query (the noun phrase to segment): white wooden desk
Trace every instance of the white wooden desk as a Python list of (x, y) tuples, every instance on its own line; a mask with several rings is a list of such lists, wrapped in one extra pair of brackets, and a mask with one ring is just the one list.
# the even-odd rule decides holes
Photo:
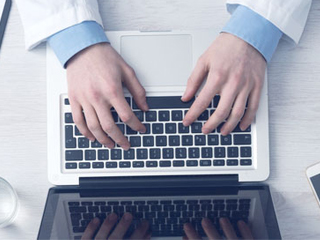
[[(320, 1), (314, 0), (305, 31), (300, 43), (297, 47), (282, 41), (269, 67), (270, 146), (271, 160), (271, 175), (267, 182), (271, 188), (280, 227), (284, 239), (320, 239), (320, 211), (312, 194), (305, 175), (306, 167), (320, 160), (320, 71)], [(10, 15), (0, 55), (0, 175), (9, 181), (17, 191), (21, 204), (21, 210), (15, 222), (12, 226), (0, 230), (0, 239), (35, 239), (37, 234), (48, 190), (51, 186), (47, 179), (46, 146), (46, 75), (45, 46), (43, 45), (30, 52), (25, 52), (22, 25), (15, 3)], [(173, 0), (169, 1), (157, 0), (151, 1), (133, 0), (129, 1), (119, 0), (99, 1), (106, 30), (175, 29), (191, 29), (208, 28), (217, 24), (222, 27), (228, 18), (223, 1), (203, 0)]]

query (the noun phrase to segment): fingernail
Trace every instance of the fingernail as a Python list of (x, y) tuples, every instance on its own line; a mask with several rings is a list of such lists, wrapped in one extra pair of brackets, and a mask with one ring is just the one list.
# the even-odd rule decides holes
[(190, 121), (186, 120), (184, 121), (183, 122), (184, 127), (185, 126), (188, 126), (192, 123)]
[(183, 227), (184, 229), (189, 230), (190, 230), (191, 226), (190, 228), (190, 223), (185, 223)]
[(204, 218), (202, 221), (203, 225), (208, 227), (209, 225), (209, 219), (208, 218)]
[(202, 128), (202, 133), (205, 134), (209, 134), (210, 132), (210, 130), (206, 128)]
[(115, 213), (111, 213), (109, 216), (109, 220), (111, 221), (115, 221), (118, 217)]
[(100, 222), (99, 218), (94, 218), (93, 220), (93, 224), (99, 224)]
[(123, 216), (125, 221), (131, 221), (132, 219), (132, 215), (128, 213), (125, 213), (124, 216)]
[(126, 152), (127, 151), (130, 149), (130, 145), (124, 145), (123, 148)]

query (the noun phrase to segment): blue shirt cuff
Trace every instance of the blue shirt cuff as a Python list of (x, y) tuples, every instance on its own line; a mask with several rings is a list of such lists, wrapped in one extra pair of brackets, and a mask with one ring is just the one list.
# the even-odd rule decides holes
[(244, 6), (239, 5), (232, 15), (230, 19), (226, 25), (221, 32), (226, 32), (234, 35), (240, 38), (245, 41), (259, 51), (268, 62), (271, 60), (272, 56), (276, 49), (279, 41), (283, 34), (276, 26), (252, 10)]
[(109, 42), (108, 38), (107, 38), (103, 29), (97, 22), (93, 21), (84, 21), (84, 22), (74, 25), (55, 34), (48, 38), (48, 42), (51, 47), (60, 61), (64, 68), (66, 68), (66, 65), (69, 59), (82, 50), (92, 45), (99, 43), (105, 42)]

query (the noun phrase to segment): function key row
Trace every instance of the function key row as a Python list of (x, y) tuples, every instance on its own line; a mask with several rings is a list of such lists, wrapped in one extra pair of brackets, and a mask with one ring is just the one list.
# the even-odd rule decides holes
[(68, 169), (78, 169), (76, 168), (85, 169), (90, 169), (91, 167), (96, 169), (109, 168), (142, 168), (146, 167), (150, 168), (161, 167), (185, 167), (183, 166), (191, 167), (195, 167), (200, 166), (204, 167), (217, 166), (238, 166), (240, 163), (240, 166), (252, 166), (252, 159), (241, 159), (240, 161), (237, 159), (228, 159), (226, 160), (185, 160), (187, 161), (181, 160), (177, 160), (169, 161), (165, 160), (159, 161), (122, 161), (118, 162), (114, 161), (114, 162), (109, 161), (104, 164), (103, 162), (97, 162), (89, 163), (91, 162), (70, 163), (66, 163), (65, 168)]

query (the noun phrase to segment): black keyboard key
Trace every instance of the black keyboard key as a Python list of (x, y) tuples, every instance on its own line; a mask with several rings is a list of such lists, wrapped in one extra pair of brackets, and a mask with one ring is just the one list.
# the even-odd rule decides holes
[(220, 100), (220, 96), (218, 95), (216, 95), (213, 100), (213, 104), (214, 108), (217, 108), (218, 105)]
[(179, 123), (178, 126), (178, 132), (181, 133), (189, 133), (189, 129), (190, 127), (189, 126), (185, 126), (181, 123)]
[(112, 208), (111, 210), (111, 206), (102, 206), (100, 208), (102, 213), (103, 212), (111, 212)]
[(165, 136), (156, 136), (156, 146), (167, 146), (167, 137)]
[(73, 126), (71, 125), (66, 125), (65, 128), (65, 147), (68, 148), (76, 148), (76, 138), (73, 137)]
[(67, 99), (64, 99), (64, 104), (66, 105), (70, 105), (69, 99), (65, 98)]
[(83, 151), (81, 150), (67, 150), (65, 153), (65, 157), (66, 161), (75, 160), (83, 160)]
[(138, 132), (132, 129), (127, 125), (126, 128), (126, 134), (129, 135), (136, 135), (137, 133)]
[(93, 162), (92, 165), (93, 168), (104, 168), (104, 166), (103, 162)]
[(222, 128), (225, 123), (224, 121), (223, 123), (222, 123), (219, 125), (218, 125), (217, 129), (216, 129), (218, 133), (220, 133)]
[(91, 147), (94, 148), (101, 148), (102, 147), (102, 143), (101, 145), (96, 139), (94, 142), (91, 142)]
[(168, 121), (170, 120), (170, 116), (169, 111), (160, 111), (158, 112), (159, 118), (158, 117), (159, 121)]
[(249, 134), (234, 134), (234, 144), (237, 145), (250, 145), (251, 143), (251, 135)]
[(182, 136), (182, 146), (192, 146), (193, 144), (193, 137), (189, 135), (185, 136)]
[(137, 149), (136, 151), (137, 155), (137, 159), (147, 159), (148, 157), (148, 149)]
[(84, 138), (78, 138), (78, 147), (81, 148), (89, 148), (89, 140), (88, 139), (83, 137)]
[(198, 166), (198, 161), (196, 160), (187, 160), (187, 166), (190, 167), (194, 166)]
[(249, 125), (249, 127), (243, 131), (240, 129), (240, 124), (238, 124), (234, 130), (231, 132), (251, 132), (251, 125)]
[(208, 110), (204, 110), (206, 111), (202, 112), (198, 118), (199, 121), (207, 121), (209, 117), (209, 113)]
[(139, 136), (132, 136), (128, 139), (130, 139), (129, 142), (130, 140), (131, 147), (140, 147), (141, 145), (141, 137)]
[(211, 166), (212, 165), (212, 161), (210, 160), (200, 160), (200, 166)]
[(160, 167), (171, 167), (171, 161), (160, 161)]
[(174, 123), (166, 123), (165, 126), (165, 132), (168, 134), (172, 133), (176, 133), (176, 124)]
[(206, 140), (205, 142), (206, 136), (204, 135), (195, 135), (194, 140), (196, 146), (199, 146), (206, 145)]
[(157, 121), (157, 112), (155, 111), (149, 111), (147, 112), (146, 113), (146, 121), (149, 122)]
[(251, 147), (241, 147), (240, 150), (241, 157), (251, 157), (252, 154)]
[(99, 212), (99, 207), (97, 206), (88, 206), (88, 212), (94, 212), (92, 213)]
[(189, 158), (198, 158), (200, 157), (199, 148), (189, 148), (188, 151)]
[(109, 150), (105, 149), (106, 150), (98, 150), (98, 160), (108, 160), (109, 158)]
[(134, 161), (133, 163), (133, 167), (136, 168), (143, 168), (144, 166), (144, 162), (142, 161)]
[(114, 122), (118, 122), (119, 119), (118, 116), (117, 112), (113, 111), (111, 111), (111, 112)]
[(225, 161), (223, 160), (213, 160), (213, 165), (216, 166), (224, 166), (225, 165)]
[(154, 137), (152, 136), (143, 136), (143, 145), (144, 147), (149, 146), (154, 146)]
[(238, 151), (238, 147), (228, 147), (227, 151), (228, 153), (228, 158), (237, 158), (239, 156)]
[(162, 152), (163, 159), (173, 159), (173, 148), (164, 148), (163, 147)]
[(155, 123), (153, 124), (152, 125), (152, 133), (155, 134), (163, 134), (163, 124), (161, 123)]
[(186, 159), (187, 157), (186, 148), (176, 148), (175, 151), (175, 157), (178, 159)]
[(77, 167), (77, 163), (66, 163), (65, 166), (66, 169), (76, 169)]
[(85, 160), (96, 160), (96, 151), (94, 150), (85, 150)]
[(68, 112), (69, 113), (65, 113), (65, 123), (74, 123), (73, 120), (72, 114)]
[(145, 129), (146, 127), (146, 132), (140, 134), (150, 134), (151, 132), (151, 125), (148, 123), (144, 123)]
[(74, 126), (75, 132), (76, 137), (77, 136), (81, 136), (82, 135), (78, 128), (76, 127), (78, 126)]
[(122, 168), (130, 168), (131, 166), (131, 162), (127, 161), (122, 161), (119, 163), (119, 167)]
[(180, 146), (180, 136), (169, 136), (169, 146)]
[(153, 149), (149, 149), (149, 158), (152, 159), (160, 159), (160, 152), (161, 150), (157, 148), (151, 148)]
[(158, 162), (156, 161), (147, 161), (146, 164), (147, 167), (157, 167), (158, 166)]
[(217, 145), (219, 144), (219, 140), (218, 135), (214, 134), (215, 135), (207, 135), (208, 145)]
[(176, 167), (183, 167), (184, 165), (184, 161), (182, 160), (174, 160), (173, 162), (173, 166)]
[(86, 227), (73, 227), (73, 232), (76, 233), (83, 233), (85, 231)]
[(88, 162), (80, 162), (79, 164), (79, 168), (82, 169), (86, 169), (90, 168), (90, 163)]
[(121, 149), (111, 149), (111, 160), (118, 160), (122, 159), (122, 153)]
[(202, 123), (197, 122), (193, 122), (191, 125), (191, 132), (194, 133), (201, 133)]
[(94, 217), (93, 213), (84, 213), (87, 211), (85, 210), (83, 214), (81, 215), (83, 215), (83, 219), (90, 220), (94, 218)]
[(123, 151), (124, 159), (128, 160), (129, 159), (134, 159), (135, 157), (135, 150), (134, 149), (130, 149), (126, 151)]
[(189, 109), (194, 101), (194, 98), (187, 102), (182, 102), (181, 100), (181, 96), (166, 96), (164, 97), (146, 97), (146, 100), (148, 105), (150, 109), (163, 109), (182, 108), (187, 108)]
[(118, 128), (119, 128), (123, 135), (125, 132), (124, 128), (125, 130), (125, 125), (123, 124), (116, 124)]
[(223, 136), (221, 134), (221, 145), (231, 145), (231, 135)]
[(182, 121), (182, 111), (180, 110), (174, 110), (175, 111), (172, 111), (171, 115), (172, 117), (171, 116), (172, 121)]
[(225, 156), (225, 147), (217, 147), (213, 150), (215, 150), (215, 158), (224, 158)]
[(227, 162), (227, 166), (237, 166), (238, 164), (238, 160), (236, 159), (228, 159)]
[(252, 160), (250, 159), (241, 159), (240, 161), (240, 165), (243, 166), (248, 166), (252, 165)]
[(210, 147), (205, 147), (201, 148), (201, 158), (211, 158), (213, 157), (212, 152), (212, 148)]

